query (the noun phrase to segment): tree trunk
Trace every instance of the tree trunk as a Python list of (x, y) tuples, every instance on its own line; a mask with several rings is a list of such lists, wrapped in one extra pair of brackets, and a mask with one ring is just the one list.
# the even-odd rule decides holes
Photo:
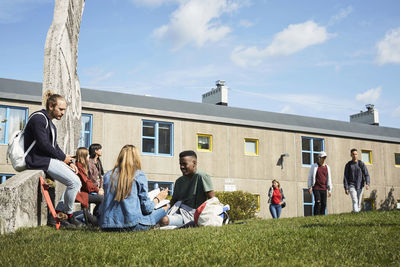
[(58, 134), (57, 142), (62, 150), (67, 154), (73, 155), (78, 145), (81, 127), (81, 96), (80, 87), (77, 70), (78, 43), (81, 19), (84, 7), (85, 0), (55, 0), (54, 17), (46, 38), (44, 61), (44, 71), (42, 92), (43, 96), (48, 91), (59, 94), (65, 97), (68, 107), (63, 118), (59, 121), (55, 121)]

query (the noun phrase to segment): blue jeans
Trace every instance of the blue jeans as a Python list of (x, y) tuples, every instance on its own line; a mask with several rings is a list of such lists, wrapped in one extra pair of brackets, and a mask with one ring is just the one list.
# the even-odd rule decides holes
[(75, 200), (76, 196), (81, 187), (81, 182), (78, 176), (73, 172), (71, 168), (67, 166), (64, 162), (56, 159), (50, 159), (50, 162), (47, 173), (49, 176), (65, 185), (67, 187), (64, 193), (64, 213), (68, 214), (72, 214), (74, 210), (73, 211), (73, 207)]
[(280, 204), (270, 204), (270, 208), (269, 206), (270, 212), (271, 214), (274, 219), (275, 219), (279, 218), (281, 213), (282, 207)]
[[(103, 231), (114, 232), (123, 232), (138, 231), (142, 231), (151, 229), (154, 225), (148, 225), (140, 224), (140, 223), (136, 225), (131, 227), (117, 228), (102, 228)], [(155, 219), (154, 220), (156, 223), (168, 213), (162, 208), (155, 210), (149, 215), (146, 216), (151, 216)]]

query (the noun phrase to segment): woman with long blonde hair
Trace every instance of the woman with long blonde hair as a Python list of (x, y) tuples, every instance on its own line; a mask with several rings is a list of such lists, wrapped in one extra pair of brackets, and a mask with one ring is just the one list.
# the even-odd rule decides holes
[(157, 223), (160, 219), (166, 215), (167, 207), (154, 210), (155, 205), (167, 197), (168, 191), (166, 190), (161, 191), (153, 201), (148, 197), (148, 188), (146, 175), (141, 170), (141, 164), (139, 152), (135, 146), (131, 145), (125, 145), (121, 150), (113, 169), (105, 174), (103, 179), (104, 193), (104, 200), (100, 210), (99, 225), (103, 230), (114, 231), (128, 231), (145, 230), (149, 229)]

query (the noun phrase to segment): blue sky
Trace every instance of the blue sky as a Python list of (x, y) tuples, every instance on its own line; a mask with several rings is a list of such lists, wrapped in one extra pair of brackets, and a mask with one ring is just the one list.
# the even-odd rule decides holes
[[(400, 1), (372, 1), (368, 0), (348, 1), (330, 1), (208, 0), (87, 0), (82, 19), (79, 44), (78, 73), (82, 87), (200, 102), (202, 94), (214, 87), (216, 80), (225, 80), (229, 90), (229, 106), (348, 121), (350, 115), (365, 109), (365, 104), (372, 103), (380, 112), (380, 125), (400, 128)], [(54, 0), (0, 0), (0, 77), (42, 82), (44, 42), (53, 16)]]

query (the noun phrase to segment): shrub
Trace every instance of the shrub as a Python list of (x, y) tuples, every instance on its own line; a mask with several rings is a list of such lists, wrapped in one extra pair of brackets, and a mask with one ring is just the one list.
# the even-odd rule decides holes
[(230, 220), (234, 220), (247, 219), (255, 218), (255, 214), (257, 207), (257, 197), (251, 193), (240, 191), (234, 191), (232, 192), (216, 192), (216, 196), (220, 201), (221, 203), (230, 205), (230, 209), (228, 213)]

